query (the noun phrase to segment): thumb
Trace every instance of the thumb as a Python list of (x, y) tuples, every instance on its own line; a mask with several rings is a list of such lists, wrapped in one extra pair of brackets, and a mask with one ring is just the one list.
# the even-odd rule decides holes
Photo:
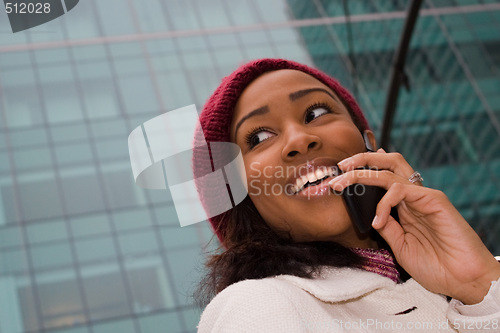
[(378, 215), (376, 215), (372, 224), (373, 228), (381, 235), (391, 248), (393, 251), (400, 248), (404, 242), (404, 231), (400, 224), (390, 215), (384, 218)]
[(372, 227), (379, 232), (379, 233), (393, 250), (400, 248), (404, 241), (404, 235), (405, 233), (401, 225), (390, 215), (391, 209), (399, 204), (405, 197), (403, 184), (398, 183), (394, 183), (389, 189), (377, 205), (376, 215), (372, 223)]

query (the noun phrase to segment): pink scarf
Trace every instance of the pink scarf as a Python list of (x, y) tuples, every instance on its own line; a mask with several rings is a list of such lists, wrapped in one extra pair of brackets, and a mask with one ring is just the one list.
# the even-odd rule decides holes
[(397, 269), (395, 264), (394, 259), (390, 252), (384, 249), (360, 248), (351, 248), (352, 251), (359, 255), (363, 257), (368, 260), (360, 267), (367, 271), (375, 273), (389, 278), (397, 283), (401, 282), (399, 273)]

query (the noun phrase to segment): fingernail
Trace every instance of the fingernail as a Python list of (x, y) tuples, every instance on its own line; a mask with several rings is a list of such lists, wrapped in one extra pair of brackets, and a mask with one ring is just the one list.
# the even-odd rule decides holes
[(339, 162), (338, 165), (342, 167), (348, 165), (352, 160), (352, 158), (350, 157), (348, 158), (347, 158)]
[(381, 148), (377, 150), (377, 152), (384, 153), (386, 153), (386, 151), (382, 148)]
[(379, 219), (380, 218), (376, 215), (373, 220), (372, 222), (372, 226), (375, 228), (377, 228), (380, 222)]
[(343, 178), (343, 174), (339, 175), (335, 177), (327, 183), (330, 185), (331, 185), (337, 182), (341, 179)]
[(344, 189), (344, 187), (340, 184), (337, 182), (342, 179), (342, 176), (340, 175), (336, 177), (328, 182), (329, 186), (333, 189), (333, 191), (339, 194), (341, 194)]

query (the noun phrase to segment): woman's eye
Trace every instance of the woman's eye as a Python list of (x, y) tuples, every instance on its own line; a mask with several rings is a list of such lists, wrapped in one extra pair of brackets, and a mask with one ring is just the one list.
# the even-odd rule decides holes
[(266, 130), (261, 130), (261, 131), (253, 133), (248, 139), (247, 142), (251, 148), (255, 147), (255, 146), (273, 136), (274, 134)]
[(306, 113), (305, 122), (308, 123), (317, 118), (325, 114), (329, 113), (329, 110), (323, 107), (317, 107), (310, 110)]

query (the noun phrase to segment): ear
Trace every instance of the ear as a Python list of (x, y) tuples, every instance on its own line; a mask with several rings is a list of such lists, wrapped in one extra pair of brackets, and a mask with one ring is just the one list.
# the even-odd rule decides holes
[(367, 150), (377, 151), (376, 150), (376, 139), (374, 133), (370, 130), (366, 130), (363, 132), (363, 136), (365, 143), (366, 148), (367, 146)]

